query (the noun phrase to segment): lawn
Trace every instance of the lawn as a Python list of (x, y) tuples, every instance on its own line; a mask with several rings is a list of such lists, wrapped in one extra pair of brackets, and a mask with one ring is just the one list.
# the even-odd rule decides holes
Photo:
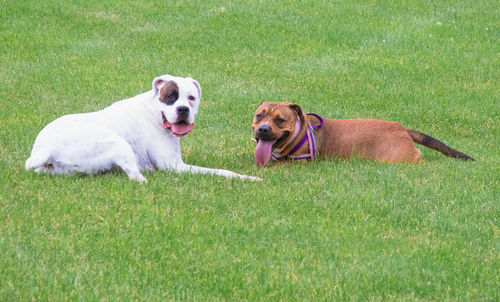
[[(345, 300), (499, 301), (500, 288), (500, 6), (493, 0), (463, 1), (200, 1), (30, 1), (0, 0), (0, 301), (37, 300), (130, 300), (153, 301), (176, 300), (280, 300), (284, 301)], [(202, 86), (203, 97), (194, 132), (182, 140), (183, 158), (188, 164), (227, 169), (264, 179), (260, 182), (158, 171), (145, 173), (147, 184), (130, 181), (124, 172), (95, 175), (57, 176), (34, 174), (23, 169), (37, 134), (47, 123), (64, 114), (98, 110), (118, 100), (149, 90), (154, 77), (165, 73), (196, 78)], [(342, 161), (331, 159), (305, 164), (254, 166), (251, 120), (260, 101), (289, 101), (328, 118), (371, 118), (392, 120), (430, 135), (475, 158), (477, 162), (463, 162), (422, 147), (422, 164), (384, 164), (362, 160)]]

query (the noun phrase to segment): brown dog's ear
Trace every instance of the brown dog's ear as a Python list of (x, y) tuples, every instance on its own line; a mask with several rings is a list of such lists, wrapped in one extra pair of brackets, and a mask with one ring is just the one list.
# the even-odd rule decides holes
[(291, 104), (290, 103), (289, 108), (296, 112), (299, 117), (300, 117), (301, 121), (305, 121), (305, 114), (301, 107), (295, 104)]

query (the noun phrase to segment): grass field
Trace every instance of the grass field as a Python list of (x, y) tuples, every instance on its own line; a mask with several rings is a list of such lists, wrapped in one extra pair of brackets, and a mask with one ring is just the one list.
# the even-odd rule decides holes
[[(345, 300), (499, 301), (500, 289), (500, 6), (493, 0), (461, 1), (124, 1), (0, 0), (0, 301), (39, 300), (138, 300), (147, 301), (180, 300), (280, 300), (284, 301)], [(195, 130), (182, 141), (183, 159), (189, 164), (226, 169), (263, 178), (262, 182), (231, 180), (214, 176), (177, 174), (163, 171), (145, 173), (147, 185), (129, 181), (125, 173), (67, 176), (38, 175), (23, 169), (35, 138), (44, 125), (63, 114), (98, 110), (118, 100), (149, 90), (154, 77), (165, 73), (196, 78), (202, 84), (203, 96)], [(340, 161), (333, 159), (307, 164), (255, 167), (251, 123), (257, 103), (263, 101), (295, 101), (306, 110), (331, 118), (372, 118), (393, 120), (433, 136), (475, 158), (477, 162), (462, 162), (424, 148), (422, 164), (381, 164), (364, 160)]]

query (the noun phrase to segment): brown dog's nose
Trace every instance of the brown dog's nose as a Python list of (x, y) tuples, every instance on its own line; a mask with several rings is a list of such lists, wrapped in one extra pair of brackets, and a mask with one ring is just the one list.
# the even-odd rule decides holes
[(266, 134), (270, 132), (271, 132), (271, 128), (268, 124), (264, 124), (264, 125), (259, 126), (257, 130), (258, 133), (261, 134)]

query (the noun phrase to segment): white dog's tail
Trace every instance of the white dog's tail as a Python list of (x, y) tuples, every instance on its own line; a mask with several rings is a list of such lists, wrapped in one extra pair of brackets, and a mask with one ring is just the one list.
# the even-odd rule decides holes
[(25, 167), (26, 170), (34, 169), (38, 171), (43, 167), (49, 165), (52, 160), (52, 158), (51, 153), (45, 150), (43, 151), (39, 151), (34, 153), (26, 160)]

